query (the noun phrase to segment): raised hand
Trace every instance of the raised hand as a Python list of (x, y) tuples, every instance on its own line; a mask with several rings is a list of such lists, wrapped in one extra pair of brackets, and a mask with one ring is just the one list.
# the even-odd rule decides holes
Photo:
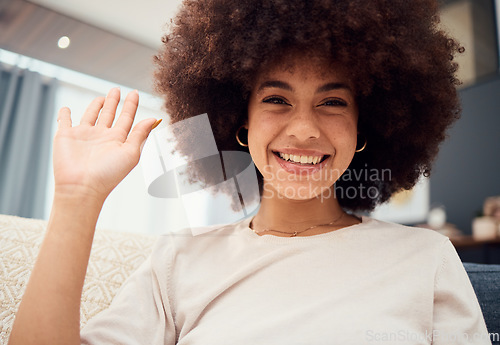
[(51, 214), (40, 250), (16, 316), (9, 341), (10, 345), (19, 344), (80, 344), (80, 300), (97, 220), (103, 203), (110, 192), (131, 170), (139, 160), (141, 146), (152, 129), (156, 119), (149, 119), (141, 121), (131, 130), (138, 104), (138, 92), (132, 92), (126, 97), (122, 111), (114, 126), (112, 126), (120, 96), (119, 89), (112, 89), (106, 98), (98, 98), (91, 102), (78, 126), (72, 127), (70, 112), (68, 108), (61, 109), (58, 116), (59, 125), (54, 141), (54, 157), (55, 193)]
[(146, 139), (156, 121), (155, 119), (148, 119), (140, 122), (131, 130), (140, 97), (136, 90), (128, 94), (124, 102), (123, 109), (114, 126), (112, 126), (118, 104), (120, 100), (120, 90), (116, 88), (110, 91), (106, 98), (102, 97), (96, 99), (90, 103), (83, 116), (80, 125), (72, 127), (71, 114), (69, 108), (62, 108), (58, 115), (58, 129), (54, 139), (54, 146), (53, 161), (55, 181), (55, 192), (68, 194), (81, 193), (89, 195), (103, 201), (116, 186), (133, 168), (139, 161), (141, 146)]

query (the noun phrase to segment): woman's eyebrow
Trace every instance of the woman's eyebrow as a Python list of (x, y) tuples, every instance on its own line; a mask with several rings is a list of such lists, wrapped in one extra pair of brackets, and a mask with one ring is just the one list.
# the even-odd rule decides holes
[[(257, 91), (258, 92), (266, 88), (280, 88), (289, 91), (294, 91), (293, 87), (287, 83), (279, 80), (269, 80), (262, 83), (259, 87)], [(340, 82), (332, 82), (324, 85), (320, 87), (316, 90), (316, 93), (326, 92), (328, 91), (340, 89), (345, 89), (348, 91), (352, 92), (351, 88), (347, 84)]]
[(258, 92), (266, 88), (280, 88), (289, 91), (294, 91), (294, 89), (287, 83), (282, 81), (276, 80), (270, 80), (262, 83), (259, 87), (257, 91)]
[(352, 92), (351, 88), (346, 84), (344, 83), (334, 82), (330, 82), (332, 83), (328, 83), (320, 87), (316, 90), (316, 93), (319, 93), (333, 90), (340, 89), (345, 89), (348, 91)]

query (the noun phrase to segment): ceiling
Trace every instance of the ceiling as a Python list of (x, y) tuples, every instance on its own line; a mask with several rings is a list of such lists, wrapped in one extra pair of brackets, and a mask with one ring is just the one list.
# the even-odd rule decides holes
[(156, 50), (161, 43), (161, 37), (165, 29), (165, 25), (175, 13), (181, 0), (141, 0), (141, 2), (126, 0), (28, 0), (31, 2), (76, 19), (83, 22), (105, 30), (147, 46)]
[[(0, 48), (8, 50), (126, 86), (148, 92), (152, 90), (153, 57), (161, 43), (162, 34), (167, 30), (165, 25), (176, 12), (180, 0), (142, 0), (140, 6), (129, 0), (30, 0), (1, 0), (0, 5)], [(71, 38), (71, 45), (66, 49), (58, 49), (57, 44), (58, 39), (65, 35)]]

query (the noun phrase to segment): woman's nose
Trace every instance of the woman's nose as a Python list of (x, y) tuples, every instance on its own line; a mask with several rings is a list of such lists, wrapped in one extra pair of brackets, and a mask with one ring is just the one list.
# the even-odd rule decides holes
[(287, 135), (296, 137), (300, 141), (305, 141), (309, 139), (315, 139), (319, 138), (320, 134), (320, 130), (319, 125), (313, 111), (303, 110), (296, 109), (292, 116), (288, 121), (286, 132)]

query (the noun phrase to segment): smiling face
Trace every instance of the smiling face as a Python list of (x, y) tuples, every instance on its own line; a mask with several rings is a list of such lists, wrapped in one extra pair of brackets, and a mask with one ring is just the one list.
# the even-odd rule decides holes
[(258, 75), (249, 100), (248, 111), (248, 139), (249, 149), (254, 162), (264, 178), (264, 190), (263, 197), (278, 195), (289, 199), (302, 200), (314, 198), (330, 189), (343, 172), (347, 169), (354, 155), (356, 144), (358, 111), (352, 86), (349, 80), (341, 70), (335, 68), (319, 58), (297, 56), (292, 59), (273, 64)]

